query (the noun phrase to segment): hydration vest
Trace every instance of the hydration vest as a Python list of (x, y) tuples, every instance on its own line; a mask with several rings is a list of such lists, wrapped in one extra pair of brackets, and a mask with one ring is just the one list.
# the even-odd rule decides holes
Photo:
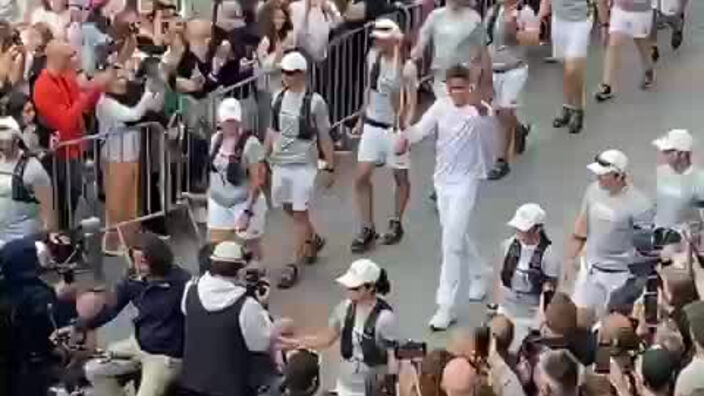
[[(529, 262), (529, 268), (527, 272), (529, 280), (532, 286), (531, 294), (540, 294), (542, 290), (542, 286), (546, 279), (542, 269), (542, 263), (544, 255), (547, 249), (552, 243), (547, 237), (544, 231), (541, 231), (540, 240)], [(514, 239), (510, 246), (506, 255), (501, 273), (501, 279), (504, 286), (510, 289), (512, 285), (513, 276), (516, 270), (521, 257), (521, 245), (518, 239)]]
[[(366, 366), (373, 367), (387, 364), (387, 351), (376, 343), (376, 323), (381, 312), (386, 310), (392, 311), (391, 306), (384, 300), (379, 298), (376, 303), (365, 322), (362, 337), (361, 344), (363, 355), (363, 360)], [(340, 346), (342, 359), (349, 360), (353, 357), (353, 331), (355, 323), (356, 307), (356, 303), (350, 303), (347, 310), (343, 327)]]
[(23, 179), (24, 173), (28, 162), (32, 156), (26, 153), (22, 153), (13, 171), (12, 178), (12, 200), (20, 202), (31, 203), (38, 203), (38, 201), (33, 194), (25, 185)]
[[(312, 104), (313, 92), (306, 90), (301, 106), (299, 116), (299, 124), (298, 139), (311, 140), (316, 135), (315, 124), (312, 117)], [(272, 108), (272, 126), (275, 131), (280, 132), (280, 128), (279, 119), (282, 103), (284, 96), (288, 90), (288, 88), (284, 88), (275, 99)]]
[[(235, 186), (239, 186), (247, 174), (247, 169), (243, 168), (241, 163), (243, 152), (247, 142), (253, 135), (251, 131), (243, 131), (235, 145), (234, 156), (228, 159), (228, 163), (226, 167), (225, 178), (229, 183)], [(215, 139), (213, 147), (211, 150), (209, 160), (211, 171), (217, 172), (214, 162), (220, 150), (223, 140), (223, 133), (219, 133), (215, 135)]]

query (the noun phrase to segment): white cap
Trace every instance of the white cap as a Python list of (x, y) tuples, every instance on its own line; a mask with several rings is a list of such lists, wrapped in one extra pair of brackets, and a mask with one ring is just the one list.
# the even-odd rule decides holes
[(241, 245), (233, 241), (226, 241), (218, 243), (215, 248), (209, 259), (220, 262), (237, 263), (244, 263), (244, 258)]
[(661, 151), (665, 151), (672, 150), (686, 152), (691, 152), (693, 145), (693, 138), (687, 130), (681, 129), (672, 129), (665, 135), (651, 142)]
[(381, 39), (393, 39), (391, 38), (399, 39), (403, 38), (403, 34), (400, 29), (398, 25), (393, 21), (387, 18), (380, 18), (375, 21), (371, 33), (371, 37)]
[(234, 98), (227, 98), (220, 103), (218, 110), (218, 121), (223, 122), (233, 120), (238, 121), (242, 121), (242, 113), (241, 106), (238, 100)]
[(535, 226), (540, 224), (544, 224), (546, 217), (546, 213), (538, 204), (532, 203), (528, 203), (520, 206), (516, 211), (512, 219), (507, 224), (512, 227), (521, 231), (526, 232), (530, 230)]
[(294, 51), (286, 54), (281, 61), (281, 70), (291, 72), (296, 71), (307, 71), (307, 62), (304, 56), (298, 52)]
[(7, 140), (5, 139), (17, 138), (17, 139), (21, 138), (21, 131), (19, 125), (13, 117), (0, 117), (0, 139)]
[(345, 274), (337, 279), (336, 281), (347, 288), (356, 288), (363, 285), (377, 282), (381, 273), (381, 269), (372, 261), (368, 259), (360, 259), (353, 262)]
[(595, 161), (586, 167), (596, 175), (604, 175), (612, 172), (621, 173), (626, 171), (628, 163), (628, 158), (622, 151), (611, 149), (603, 152), (595, 157)]

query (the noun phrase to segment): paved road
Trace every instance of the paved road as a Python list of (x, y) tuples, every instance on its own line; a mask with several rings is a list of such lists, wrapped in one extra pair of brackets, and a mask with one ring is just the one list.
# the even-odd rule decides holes
[[(483, 184), (473, 220), (474, 234), (481, 252), (489, 263), (495, 263), (499, 242), (511, 232), (504, 224), (519, 204), (530, 201), (539, 202), (548, 212), (547, 228), (559, 253), (576, 215), (583, 192), (591, 177), (584, 166), (601, 150), (611, 147), (623, 149), (630, 158), (633, 182), (650, 193), (654, 187), (655, 150), (649, 145), (652, 139), (671, 128), (689, 128), (699, 141), (699, 148), (704, 150), (703, 114), (704, 92), (704, 2), (691, 2), (692, 14), (684, 45), (677, 54), (669, 50), (669, 30), (661, 36), (662, 59), (658, 65), (656, 86), (650, 93), (638, 90), (641, 72), (634, 48), (627, 47), (620, 79), (619, 96), (610, 104), (595, 104), (590, 95), (598, 83), (601, 70), (602, 50), (595, 44), (592, 48), (588, 76), (590, 99), (586, 115), (586, 131), (579, 136), (569, 136), (566, 131), (552, 129), (550, 123), (561, 102), (561, 70), (559, 66), (543, 64), (541, 60), (547, 50), (535, 50), (522, 117), (534, 124), (526, 153), (514, 164), (512, 173), (503, 181)], [(405, 225), (407, 235), (400, 245), (393, 247), (379, 247), (368, 255), (388, 270), (393, 284), (393, 292), (390, 298), (400, 318), (402, 336), (429, 340), (432, 344), (441, 345), (443, 338), (426, 331), (426, 324), (434, 309), (434, 294), (439, 274), (439, 227), (435, 211), (427, 199), (434, 156), (432, 143), (426, 142), (413, 152), (412, 195)], [(330, 192), (319, 192), (314, 207), (315, 222), (329, 241), (318, 264), (304, 270), (302, 284), (289, 292), (274, 291), (272, 305), (274, 313), (294, 317), (302, 328), (315, 329), (325, 325), (330, 310), (342, 297), (342, 291), (333, 281), (355, 257), (349, 253), (349, 243), (357, 227), (352, 186), (353, 156), (340, 159), (338, 183)], [(266, 263), (275, 275), (280, 267), (290, 260), (291, 224), (280, 211), (270, 211), (266, 242)], [(385, 228), (385, 216), (392, 211), (392, 178), (388, 172), (380, 171), (375, 177), (377, 228)], [(194, 267), (195, 246), (189, 234), (177, 233), (173, 240), (179, 257), (189, 266)], [(483, 318), (482, 305), (467, 305), (460, 312), (460, 326), (478, 324)], [(131, 330), (124, 316), (104, 332), (103, 340), (126, 337)], [(334, 349), (328, 355), (324, 378), (326, 385), (333, 384), (336, 353)], [(112, 261), (110, 270), (114, 278), (121, 270), (119, 263)]]

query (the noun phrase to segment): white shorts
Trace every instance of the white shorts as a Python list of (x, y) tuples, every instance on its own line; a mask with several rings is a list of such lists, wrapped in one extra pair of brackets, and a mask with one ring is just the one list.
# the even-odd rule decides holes
[(528, 65), (527, 65), (503, 72), (493, 72), (493, 82), (495, 94), (493, 103), (497, 108), (510, 109), (515, 108), (520, 106), (520, 98), (528, 77)]
[(276, 207), (280, 207), (285, 204), (291, 204), (294, 211), (307, 211), (313, 194), (315, 178), (317, 173), (317, 168), (312, 165), (275, 165), (272, 170), (272, 204)]
[(635, 39), (648, 38), (651, 32), (653, 21), (653, 15), (651, 11), (639, 12), (635, 12), (625, 11), (616, 6), (612, 8), (609, 33), (618, 33), (626, 35)]
[[(235, 229), (235, 224), (246, 208), (248, 203), (245, 201), (232, 207), (225, 207), (219, 204), (214, 199), (208, 198), (208, 218), (207, 225), (209, 230), (216, 230), (231, 231)], [(236, 233), (237, 237), (246, 240), (256, 239), (262, 237), (265, 229), (267, 206), (266, 199), (263, 194), (260, 194), (252, 209), (253, 214), (248, 229), (244, 231)]]
[(365, 123), (363, 127), (363, 131), (358, 148), (358, 154), (357, 158), (358, 162), (369, 162), (374, 163), (380, 166), (385, 165), (393, 169), (408, 169), (410, 166), (410, 155), (408, 151), (401, 155), (395, 154), (395, 146), (398, 136), (390, 130), (370, 125)]
[(562, 20), (554, 16), (552, 18), (552, 37), (553, 53), (556, 58), (564, 60), (565, 59), (586, 58), (587, 56), (590, 39), (590, 34), (593, 23), (591, 19), (575, 22)]
[(588, 269), (583, 259), (580, 270), (575, 284), (572, 298), (575, 305), (580, 308), (591, 308), (595, 310), (596, 314), (600, 317), (605, 313), (612, 293), (624, 286), (631, 276), (630, 271), (618, 272), (606, 272), (598, 270), (592, 267)]

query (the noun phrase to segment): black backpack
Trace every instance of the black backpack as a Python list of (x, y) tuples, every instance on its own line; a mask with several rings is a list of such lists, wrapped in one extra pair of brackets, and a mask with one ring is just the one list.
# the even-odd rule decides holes
[[(229, 160), (225, 174), (225, 178), (227, 182), (237, 187), (247, 175), (247, 170), (243, 168), (241, 163), (243, 151), (246, 144), (253, 135), (252, 131), (244, 131), (239, 138), (235, 148), (235, 156)], [(223, 133), (219, 133), (215, 135), (215, 141), (211, 151), (209, 161), (211, 170), (217, 172), (214, 163), (215, 158), (218, 154), (223, 142)]]
[[(303, 99), (299, 115), (299, 129), (298, 138), (304, 140), (310, 140), (317, 135), (316, 130), (315, 123), (312, 116), (312, 104), (313, 92), (306, 90)], [(279, 118), (283, 99), (288, 88), (284, 88), (277, 96), (274, 101), (272, 108), (272, 127), (275, 131), (280, 132)]]

